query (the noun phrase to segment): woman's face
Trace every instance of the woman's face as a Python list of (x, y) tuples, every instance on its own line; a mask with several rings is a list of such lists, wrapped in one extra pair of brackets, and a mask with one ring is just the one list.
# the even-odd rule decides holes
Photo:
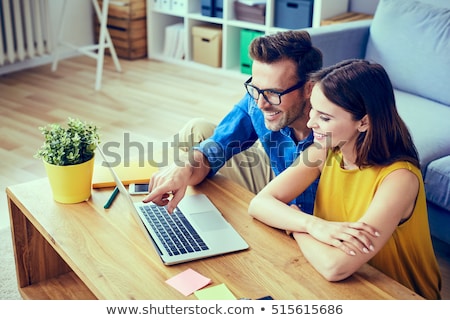
[(307, 126), (313, 130), (314, 136), (314, 141), (326, 148), (333, 148), (339, 146), (342, 151), (348, 150), (353, 152), (356, 139), (361, 132), (367, 130), (367, 126), (365, 124), (367, 118), (365, 117), (361, 120), (354, 121), (350, 113), (326, 98), (322, 91), (320, 84), (315, 84), (312, 90), (311, 97), (311, 105), (310, 118), (307, 124)]

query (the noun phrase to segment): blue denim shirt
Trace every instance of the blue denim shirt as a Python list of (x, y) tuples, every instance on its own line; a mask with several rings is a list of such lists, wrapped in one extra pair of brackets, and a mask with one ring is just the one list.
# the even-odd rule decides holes
[[(314, 142), (312, 133), (304, 140), (296, 144), (293, 138), (293, 130), (287, 126), (279, 131), (272, 131), (266, 128), (263, 114), (253, 99), (247, 93), (245, 95), (234, 107), (228, 115), (220, 122), (212, 136), (202, 142), (195, 148), (203, 153), (207, 158), (211, 166), (211, 170), (208, 177), (215, 175), (220, 168), (234, 155), (249, 148), (259, 139), (269, 157), (271, 166), (276, 176), (292, 164), (301, 152)], [(314, 205), (314, 200), (317, 187), (318, 179), (311, 186), (295, 199), (291, 202), (296, 204), (305, 212), (312, 214)]]

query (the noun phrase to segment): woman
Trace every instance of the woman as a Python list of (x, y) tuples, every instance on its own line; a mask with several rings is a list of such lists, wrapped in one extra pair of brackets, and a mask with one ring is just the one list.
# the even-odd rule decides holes
[[(440, 299), (441, 276), (433, 249), (429, 230), (424, 186), (417, 152), (407, 128), (397, 112), (392, 85), (387, 74), (381, 65), (362, 60), (347, 60), (312, 74), (310, 80), (312, 85), (311, 98), (312, 107), (308, 124), (314, 133), (314, 144), (301, 155), (298, 161), (266, 186), (250, 203), (249, 214), (271, 226), (290, 231), (307, 259), (328, 281), (339, 281), (351, 275), (367, 262), (402, 284), (428, 299)], [(320, 180), (315, 201), (314, 215), (301, 214), (297, 208), (286, 205), (320, 175)], [(369, 233), (365, 226), (372, 226), (377, 233)]]

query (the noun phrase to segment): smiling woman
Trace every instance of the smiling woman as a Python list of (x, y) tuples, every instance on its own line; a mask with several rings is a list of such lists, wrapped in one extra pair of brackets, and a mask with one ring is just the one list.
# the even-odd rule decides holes
[[(407, 128), (397, 112), (392, 85), (386, 71), (381, 65), (364, 60), (353, 59), (341, 62), (310, 74), (310, 80), (313, 84), (310, 118), (307, 124), (314, 132), (314, 143), (307, 151), (309, 159), (302, 153), (297, 162), (270, 182), (250, 203), (249, 213), (256, 218), (274, 227), (286, 230), (293, 235), (304, 256), (323, 277), (330, 281), (340, 281), (349, 277), (363, 265), (368, 263), (427, 299), (440, 299), (441, 275), (435, 255), (429, 230), (424, 184), (420, 169), (417, 151)], [(300, 212), (301, 208), (290, 206), (290, 202), (307, 188), (311, 182), (320, 177), (312, 216)], [(395, 196), (398, 190), (402, 190), (402, 197)], [(316, 165), (311, 165), (311, 157)]]

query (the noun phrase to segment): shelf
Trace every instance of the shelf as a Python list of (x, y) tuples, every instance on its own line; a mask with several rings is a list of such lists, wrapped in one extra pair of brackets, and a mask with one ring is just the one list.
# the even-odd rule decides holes
[[(182, 38), (184, 44), (185, 52), (184, 59), (180, 59), (180, 63), (193, 63), (193, 49), (194, 44), (192, 30), (193, 26), (208, 24), (219, 25), (222, 29), (222, 42), (221, 51), (222, 61), (221, 66), (214, 69), (240, 72), (240, 34), (243, 29), (257, 31), (267, 34), (289, 29), (290, 28), (277, 27), (275, 21), (277, 10), (283, 10), (283, 17), (287, 11), (287, 16), (291, 15), (290, 8), (281, 7), (282, 4), (291, 1), (295, 4), (312, 4), (312, 13), (308, 16), (311, 20), (309, 27), (320, 27), (322, 21), (347, 12), (349, 7), (349, 0), (268, 0), (266, 4), (266, 10), (265, 23), (261, 24), (239, 20), (237, 20), (234, 10), (234, 0), (223, 0), (222, 17), (213, 17), (202, 14), (202, 0), (153, 0), (147, 2), (148, 57), (169, 62), (173, 62), (175, 58), (164, 55), (165, 35), (165, 27), (182, 22), (185, 28)], [(176, 3), (175, 9), (171, 10), (170, 1)], [(214, 67), (205, 66), (213, 69)]]

